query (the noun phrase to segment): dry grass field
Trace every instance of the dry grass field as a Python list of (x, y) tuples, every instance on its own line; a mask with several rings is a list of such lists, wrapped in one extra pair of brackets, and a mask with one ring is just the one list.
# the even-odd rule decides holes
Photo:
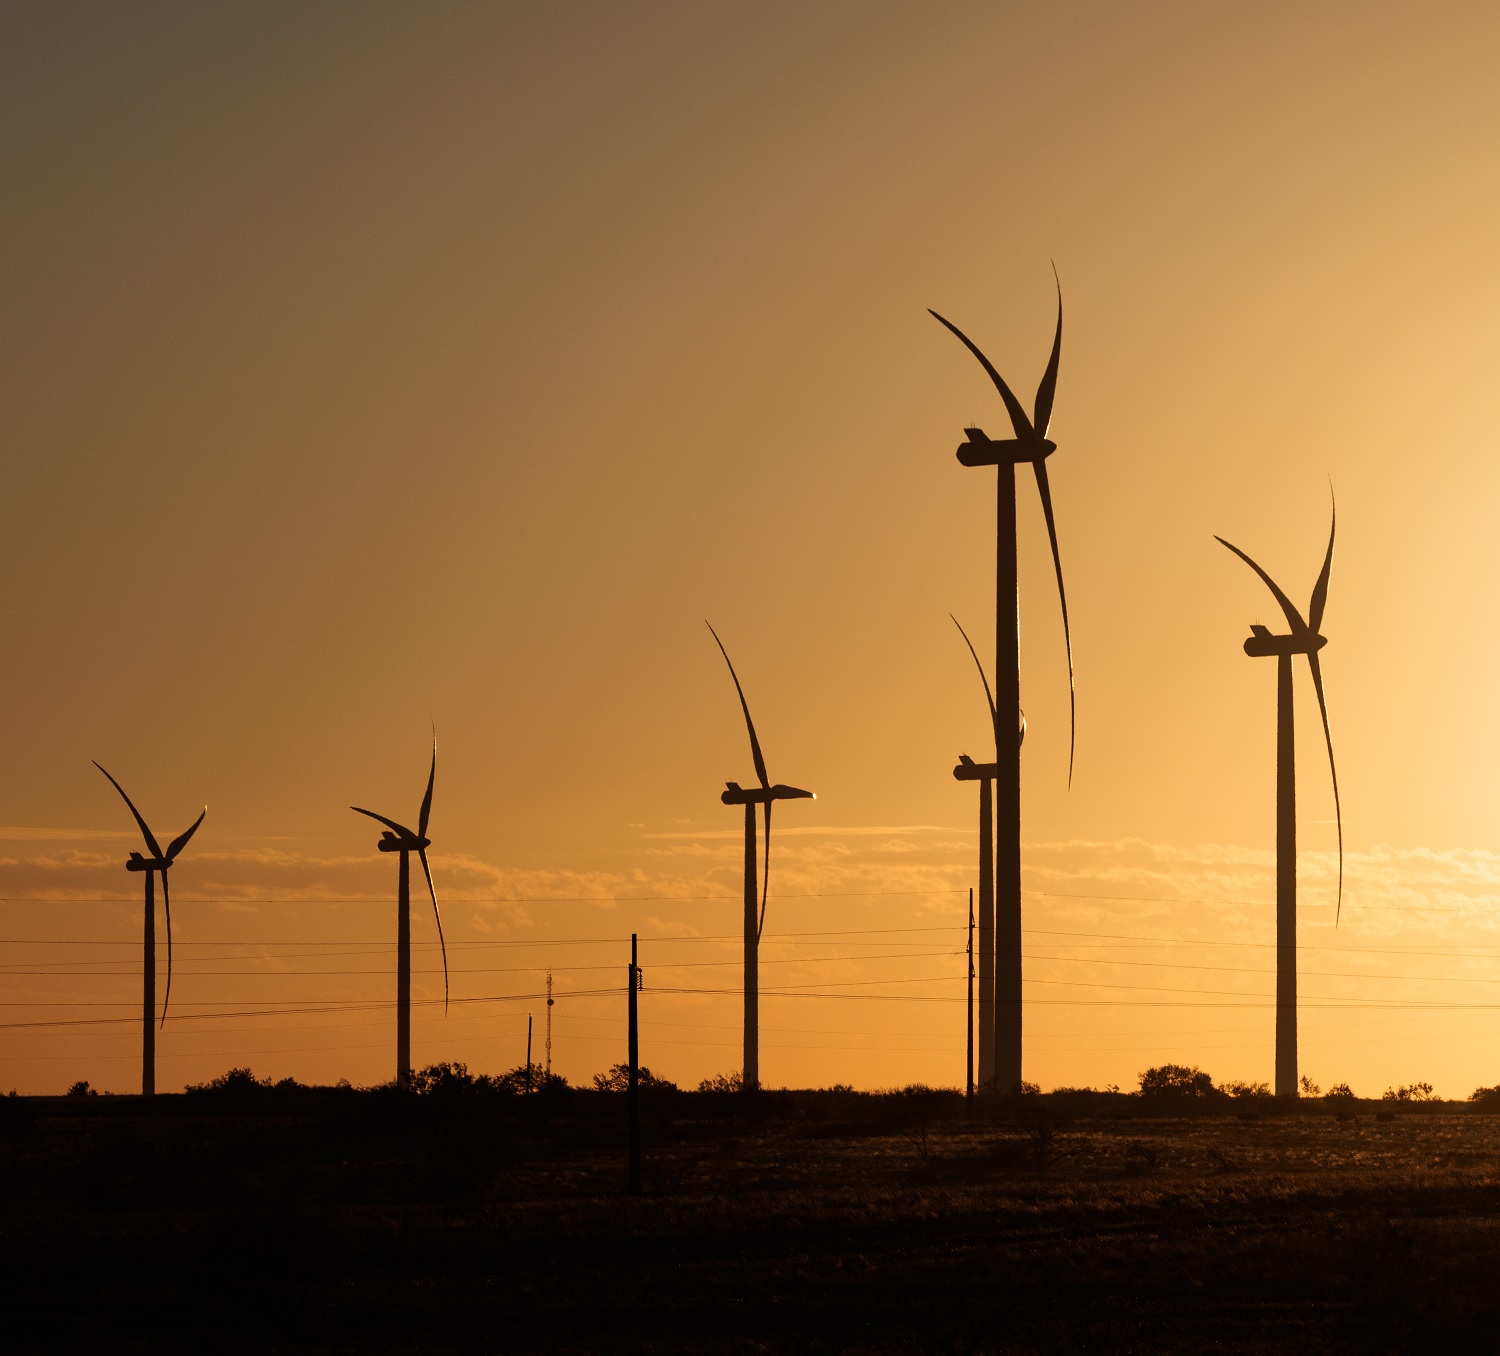
[(1453, 1106), (1325, 1108), (1152, 1107), (1138, 1097), (1058, 1095), (992, 1104), (970, 1122), (952, 1094), (765, 1093), (748, 1109), (736, 1095), (666, 1094), (646, 1107), (644, 1193), (625, 1193), (624, 1098), (594, 1092), (535, 1097), (402, 1097), (387, 1091), (302, 1089), (251, 1096), (8, 1100), (0, 1150), (0, 1260), (7, 1350), (955, 1352), (1492, 1350), (1500, 1345), (1500, 1118)]

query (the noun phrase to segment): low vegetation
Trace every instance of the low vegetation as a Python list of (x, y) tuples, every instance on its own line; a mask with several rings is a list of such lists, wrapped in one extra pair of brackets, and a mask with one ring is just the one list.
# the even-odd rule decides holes
[(5, 1275), (7, 1349), (477, 1350), (842, 1351), (1209, 1350), (1485, 1350), (1500, 1327), (1500, 1117), (1500, 1087), (1478, 1088), (1466, 1103), (1438, 1102), (1420, 1081), (1362, 1100), (1341, 1085), (1291, 1101), (1178, 1064), (1143, 1072), (1138, 1092), (1076, 1088), (980, 1096), (971, 1116), (958, 1090), (915, 1085), (867, 1094), (846, 1087), (745, 1095), (730, 1075), (689, 1090), (643, 1076), (644, 1193), (628, 1194), (620, 1066), (577, 1088), (531, 1065), (488, 1076), (449, 1062), (417, 1071), (410, 1089), (305, 1086), (236, 1069), (176, 1097), (104, 1097), (77, 1083), (63, 1098), (0, 1098), (0, 1274)]

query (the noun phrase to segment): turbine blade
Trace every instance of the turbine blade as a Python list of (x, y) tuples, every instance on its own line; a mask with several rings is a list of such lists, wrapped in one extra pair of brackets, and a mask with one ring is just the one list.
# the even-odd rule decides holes
[(435, 777), (436, 740), (434, 729), (432, 752), (432, 758), (427, 788), (420, 808), (418, 833), (418, 837), (426, 837), (432, 801)]
[(973, 658), (982, 681), (990, 713), (998, 758), (1000, 749), (1000, 724), (996, 707), (986, 674), (969, 637), (964, 629), (951, 612), (950, 617), (958, 628)]
[(1024, 442), (1032, 442), (1036, 439), (1032, 426), (1019, 402), (998, 372), (979, 348), (957, 327), (930, 307), (928, 312), (959, 339), (979, 361), (1000, 393), (1012, 422), (1016, 437)]
[(166, 850), (164, 860), (170, 864), (192, 837), (205, 818), (207, 806), (206, 805), (197, 819), (186, 831), (170, 842)]
[(124, 800), (133, 815), (154, 858), (160, 859), (162, 855), (160, 848), (150, 829), (133, 803), (118, 782), (95, 759), (94, 764), (112, 784)]
[(1044, 459), (1033, 463), (1053, 557), (1059, 592), (1069, 676), (1070, 704), (1070, 738), (1069, 787), (1072, 779), (1076, 739), (1076, 697), (1068, 611), (1048, 478)]
[(724, 646), (711, 624), (706, 622), (726, 661), (738, 693), (747, 726), (754, 764), (762, 789), (769, 789), (770, 785), (765, 763), (742, 687)]
[(1054, 273), (1058, 297), (1058, 316), (1054, 341), (1048, 365), (1037, 391), (1035, 406), (1034, 423), (1036, 434), (1044, 439), (1047, 435), (1053, 406), (1060, 359), (1060, 351), (1062, 336), (1062, 302), (1060, 284), (1054, 264)]
[(409, 838), (418, 836), (412, 834), (411, 830), (391, 819), (370, 810), (355, 806), (349, 807), (356, 812), (367, 816), (380, 822), (399, 834)]
[(168, 881), (169, 871), (164, 867), (161, 871), (162, 890), (166, 929), (167, 947), (167, 973), (160, 1027), (164, 1027), (169, 1002), (172, 977), (172, 958), (173, 954), (169, 888)]
[(762, 936), (768, 895), (769, 851), (772, 801), (768, 799), (764, 804), (764, 862), (762, 874), (762, 902), (757, 932), (757, 944)]
[(1289, 598), (1271, 578), (1265, 570), (1243, 551), (1218, 535), (1214, 538), (1250, 566), (1268, 587), (1281, 607), (1294, 634), (1303, 635), (1308, 634), (1308, 627)]
[(449, 1002), (449, 976), (445, 942), (435, 889), (425, 849), (418, 849), (418, 855), (425, 875), (433, 905), (435, 918), (439, 935), (443, 962), (445, 986), (445, 1016), (447, 1015)]
[(1344, 854), (1343, 849), (1341, 808), (1329, 721), (1318, 654), (1314, 652), (1307, 655), (1323, 724), (1330, 764), (1330, 770), (1335, 802), (1338, 850), (1338, 888), (1336, 912), (1336, 927), (1341, 917), (1341, 910)]
[(1308, 620), (1310, 628), (1314, 634), (1319, 634), (1325, 607), (1334, 549), (1334, 540), (1336, 528), (1336, 503), (1332, 511), (1329, 543), (1320, 575), (1316, 583), (1311, 597)]

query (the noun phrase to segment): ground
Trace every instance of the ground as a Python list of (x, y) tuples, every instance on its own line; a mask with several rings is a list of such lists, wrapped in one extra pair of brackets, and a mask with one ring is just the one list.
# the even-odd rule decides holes
[(737, 1095), (662, 1094), (645, 1107), (643, 1193), (627, 1193), (624, 1096), (611, 1094), (401, 1096), (390, 1091), (270, 1090), (236, 1097), (10, 1099), (0, 1126), (0, 1310), (7, 1350), (472, 1351), (966, 1352), (1500, 1350), (1500, 1118), (1451, 1106), (1200, 1105), (1148, 1106), (1140, 1098), (1047, 1096), (993, 1104), (966, 1120), (960, 1098), (943, 1094), (768, 1093), (749, 1106)]

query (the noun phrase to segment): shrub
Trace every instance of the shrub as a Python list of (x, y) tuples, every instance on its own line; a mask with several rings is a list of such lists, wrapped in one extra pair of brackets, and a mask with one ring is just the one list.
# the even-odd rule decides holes
[(1272, 1095), (1269, 1085), (1264, 1082), (1231, 1081), (1221, 1085), (1219, 1090), (1235, 1099), (1256, 1098), (1268, 1098)]
[(1470, 1095), (1468, 1100), (1473, 1109), (1487, 1111), (1500, 1111), (1500, 1085), (1492, 1087), (1478, 1087)]
[(569, 1084), (563, 1076), (548, 1071), (541, 1065), (523, 1063), (506, 1072), (488, 1080), (490, 1086), (498, 1091), (518, 1094), (546, 1092), (555, 1093), (568, 1089)]
[[(596, 1091), (607, 1092), (627, 1092), (629, 1085), (629, 1066), (623, 1063), (615, 1063), (607, 1072), (594, 1075), (593, 1086)], [(646, 1066), (638, 1066), (637, 1079), (639, 1088), (678, 1092), (678, 1086), (669, 1080), (655, 1075)]]
[(1420, 1082), (1394, 1088), (1388, 1087), (1382, 1095), (1382, 1101), (1408, 1103), (1424, 1103), (1438, 1100), (1430, 1083)]
[(88, 1080), (79, 1080), (69, 1086), (66, 1095), (71, 1098), (84, 1098), (92, 1096), (97, 1097), (98, 1092), (92, 1088)]
[(1299, 1081), (1301, 1096), (1315, 1098), (1321, 1095), (1321, 1088), (1307, 1076), (1303, 1075)]
[(258, 1079), (249, 1067), (233, 1068), (209, 1082), (186, 1085), (185, 1092), (193, 1096), (214, 1095), (231, 1098), (258, 1095), (274, 1089), (281, 1092), (302, 1087), (294, 1078), (289, 1077), (273, 1082), (270, 1078)]
[(249, 1067), (236, 1067), (206, 1083), (188, 1084), (185, 1089), (186, 1093), (196, 1095), (213, 1093), (230, 1094), (244, 1094), (272, 1087), (270, 1079), (258, 1080)]
[(1325, 1100), (1337, 1102), (1355, 1101), (1355, 1094), (1347, 1083), (1339, 1083), (1331, 1086), (1325, 1096)]
[(1141, 1096), (1149, 1097), (1206, 1098), (1213, 1096), (1215, 1092), (1210, 1075), (1194, 1067), (1167, 1064), (1148, 1069), (1139, 1075)]
[(441, 1062), (412, 1072), (409, 1085), (412, 1092), (420, 1096), (451, 1095), (471, 1092), (488, 1087), (490, 1080), (485, 1076), (475, 1077), (468, 1072), (466, 1064), (459, 1062)]
[(736, 1093), (742, 1090), (743, 1084), (741, 1073), (737, 1071), (726, 1074), (718, 1074), (701, 1080), (696, 1091), (710, 1093)]

